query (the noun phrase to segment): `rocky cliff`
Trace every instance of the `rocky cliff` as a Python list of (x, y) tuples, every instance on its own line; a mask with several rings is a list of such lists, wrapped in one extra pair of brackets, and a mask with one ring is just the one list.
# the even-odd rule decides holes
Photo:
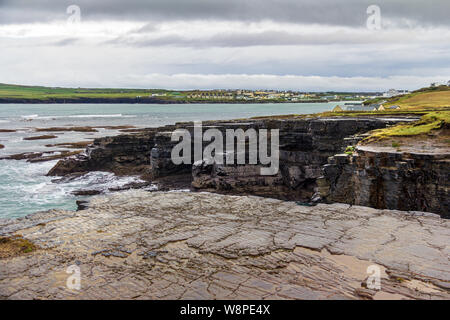
[(396, 209), (408, 211), (424, 211), (436, 213), (450, 219), (450, 153), (421, 153), (387, 152), (368, 147), (361, 146), (356, 148), (356, 152), (352, 155), (342, 154), (330, 158), (328, 163), (323, 170), (324, 174), (318, 181), (321, 197), (330, 202), (338, 202), (384, 209)]
[(154, 145), (154, 140), (155, 130), (149, 129), (133, 134), (125, 134), (113, 137), (108, 137), (96, 139), (92, 145), (88, 146), (85, 152), (74, 157), (67, 158), (60, 161), (48, 174), (50, 176), (64, 176), (70, 174), (83, 173), (91, 171), (109, 171), (119, 175), (143, 174), (150, 169), (150, 152)]
[(392, 124), (391, 120), (377, 119), (358, 119), (354, 118), (338, 119), (317, 119), (287, 120), (279, 121), (269, 120), (259, 123), (258, 127), (270, 129), (276, 128), (280, 130), (280, 168), (277, 174), (273, 176), (260, 176), (260, 165), (219, 165), (215, 163), (209, 164), (202, 162), (193, 166), (193, 187), (200, 189), (215, 190), (224, 192), (253, 194), (291, 200), (310, 201), (316, 193), (316, 179), (322, 175), (322, 166), (327, 163), (327, 158), (341, 152), (348, 146), (356, 144), (362, 137), (363, 133)]
[(203, 123), (203, 130), (214, 128), (224, 132), (228, 129), (279, 129), (280, 153), (279, 171), (275, 176), (260, 176), (261, 165), (225, 165), (212, 162), (199, 161), (191, 165), (174, 165), (171, 159), (171, 150), (177, 142), (171, 141), (172, 131), (178, 128), (185, 128), (192, 133), (193, 129), (192, 123), (185, 123), (153, 129), (148, 129), (132, 134), (98, 139), (83, 154), (60, 161), (49, 173), (49, 175), (64, 175), (95, 170), (110, 171), (120, 175), (140, 174), (149, 179), (192, 174), (192, 188), (199, 190), (236, 194), (250, 194), (312, 203), (320, 201), (339, 202), (382, 208), (409, 210), (420, 210), (438, 213), (445, 216), (448, 211), (449, 200), (448, 183), (448, 157), (444, 155), (436, 155), (432, 157), (370, 152), (359, 149), (354, 156), (341, 155), (348, 146), (355, 146), (369, 131), (405, 121), (416, 120), (412, 118), (357, 117), (325, 118), (309, 118), (259, 119), (242, 121), (214, 122)]

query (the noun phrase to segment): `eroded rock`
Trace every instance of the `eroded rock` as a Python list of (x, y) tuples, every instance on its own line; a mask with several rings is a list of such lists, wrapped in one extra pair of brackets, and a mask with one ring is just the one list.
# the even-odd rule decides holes
[(424, 211), (437, 213), (446, 218), (450, 218), (450, 153), (415, 153), (389, 152), (360, 146), (353, 155), (338, 155), (330, 158), (329, 164), (325, 165), (323, 178), (319, 182), (321, 195), (329, 201), (374, 207), (374, 208)]

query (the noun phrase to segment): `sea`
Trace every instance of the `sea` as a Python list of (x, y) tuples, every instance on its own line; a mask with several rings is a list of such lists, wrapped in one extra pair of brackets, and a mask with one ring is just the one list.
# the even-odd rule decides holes
[[(35, 132), (37, 128), (88, 126), (96, 127), (109, 126), (134, 126), (138, 128), (155, 127), (189, 121), (223, 120), (261, 116), (291, 114), (308, 114), (332, 110), (339, 102), (324, 103), (247, 104), (0, 104), (0, 144), (5, 146), (0, 151), (0, 157), (27, 152), (45, 152), (70, 150), (60, 147), (53, 147), (49, 145), (71, 142), (90, 141), (94, 138), (122, 134), (118, 129), (98, 128), (98, 132)], [(107, 172), (91, 172), (85, 175), (63, 183), (52, 177), (45, 176), (58, 160), (52, 161), (31, 163), (24, 160), (0, 160), (0, 218), (16, 218), (40, 211), (53, 209), (76, 210), (76, 200), (84, 198), (71, 194), (77, 189), (95, 189), (107, 192), (109, 188), (119, 187), (134, 181), (139, 181), (139, 177), (119, 177)], [(57, 135), (57, 138), (42, 140), (24, 140), (24, 138), (45, 134)], [(15, 132), (1, 132), (3, 129), (16, 130)]]

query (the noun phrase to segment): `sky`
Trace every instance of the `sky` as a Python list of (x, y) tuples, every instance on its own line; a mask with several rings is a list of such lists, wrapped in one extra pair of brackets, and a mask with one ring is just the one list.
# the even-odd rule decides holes
[(446, 0), (229, 0), (108, 0), (0, 0), (0, 83), (73, 87), (107, 87), (189, 89), (269, 89), (307, 91), (384, 91), (391, 88), (412, 90), (427, 86), (432, 82), (447, 82), (450, 78), (450, 1)]

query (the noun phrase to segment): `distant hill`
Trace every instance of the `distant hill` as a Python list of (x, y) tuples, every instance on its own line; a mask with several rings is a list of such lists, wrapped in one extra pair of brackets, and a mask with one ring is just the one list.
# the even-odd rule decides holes
[(90, 100), (94, 102), (102, 102), (102, 100), (114, 101), (122, 99), (126, 102), (132, 102), (142, 98), (147, 99), (153, 94), (161, 94), (166, 93), (168, 96), (163, 98), (170, 98), (170, 92), (165, 90), (149, 89), (113, 89), (105, 88), (101, 89), (89, 88), (68, 88), (54, 87), (32, 86), (28, 86), (5, 84), (0, 84), (0, 102), (36, 103), (67, 102), (86, 102)]
[(384, 104), (386, 106), (398, 105), (403, 109), (410, 109), (435, 108), (450, 107), (450, 86), (440, 85), (442, 86), (424, 88), (414, 91), (409, 94), (401, 96), (389, 98), (379, 98), (365, 102), (365, 104), (378, 103), (387, 100)]
[(407, 95), (392, 99), (392, 101), (388, 101), (387, 105), (398, 105), (403, 108), (412, 109), (434, 107), (434, 108), (449, 107), (450, 105), (450, 86), (443, 86), (424, 88), (413, 92)]

